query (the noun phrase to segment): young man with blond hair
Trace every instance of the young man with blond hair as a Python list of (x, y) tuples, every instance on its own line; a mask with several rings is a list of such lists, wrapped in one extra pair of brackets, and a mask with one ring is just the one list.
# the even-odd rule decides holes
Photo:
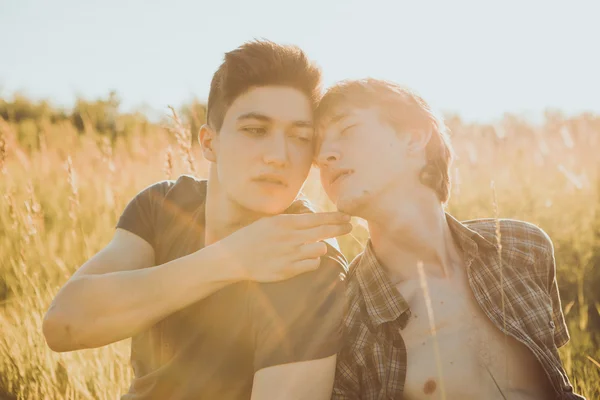
[(573, 392), (557, 350), (569, 340), (556, 281), (553, 245), (547, 234), (534, 224), (508, 219), (499, 220), (500, 241), (496, 234), (497, 220), (483, 219), (460, 222), (444, 210), (450, 195), (450, 169), (452, 150), (446, 128), (425, 100), (412, 91), (394, 83), (372, 79), (341, 82), (329, 89), (321, 101), (317, 113), (319, 140), (318, 159), (324, 189), (339, 211), (366, 219), (370, 235), (366, 248), (351, 264), (348, 282), (349, 309), (345, 320), (346, 342), (339, 355), (333, 399), (581, 399)]

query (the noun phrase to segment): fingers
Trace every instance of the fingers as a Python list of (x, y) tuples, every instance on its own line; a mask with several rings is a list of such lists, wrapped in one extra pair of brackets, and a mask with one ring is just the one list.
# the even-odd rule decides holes
[(319, 258), (316, 258), (312, 259), (306, 259), (298, 261), (293, 264), (294, 270), (297, 274), (304, 272), (312, 271), (317, 269), (320, 265), (321, 259)]
[(320, 226), (320, 225), (341, 224), (346, 223), (350, 221), (350, 215), (339, 212), (324, 212), (320, 213), (292, 214), (283, 215), (285, 223), (290, 227), (298, 229), (307, 229)]
[(300, 240), (304, 243), (308, 243), (335, 237), (342, 236), (351, 232), (353, 228), (352, 224), (348, 222), (349, 223), (345, 223), (333, 225), (324, 225), (300, 231)]
[(320, 257), (326, 254), (328, 250), (327, 245), (323, 242), (314, 242), (312, 243), (308, 243), (301, 246), (295, 255), (298, 260), (313, 259)]

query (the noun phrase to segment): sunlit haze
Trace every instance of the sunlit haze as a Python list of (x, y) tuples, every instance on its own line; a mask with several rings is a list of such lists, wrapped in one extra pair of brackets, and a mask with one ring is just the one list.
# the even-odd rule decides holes
[(272, 0), (236, 1), (175, 1), (107, 0), (98, 2), (22, 0), (0, 0), (0, 96), (9, 96), (18, 90), (33, 98), (47, 98), (56, 104), (71, 106), (78, 95), (88, 99), (107, 95), (111, 89), (117, 90), (123, 101), (123, 110), (142, 109), (154, 116), (166, 113), (168, 105), (179, 105), (195, 97), (206, 101), (211, 77), (225, 52), (252, 38), (267, 38), (274, 41), (299, 45), (323, 67), (326, 86), (345, 78), (375, 77), (398, 81), (415, 89), (440, 110), (457, 112), (466, 120), (493, 121), (509, 111), (534, 118), (547, 108), (558, 108), (569, 114), (587, 111), (600, 112), (600, 18), (600, 1), (451, 1), (316, 1), (288, 2)]

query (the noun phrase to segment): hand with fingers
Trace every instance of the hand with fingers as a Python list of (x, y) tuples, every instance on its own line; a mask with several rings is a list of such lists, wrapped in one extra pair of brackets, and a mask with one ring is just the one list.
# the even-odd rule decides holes
[(350, 233), (352, 229), (349, 216), (339, 212), (325, 212), (321, 213), (291, 214), (283, 214), (261, 219), (246, 227), (242, 228), (218, 243), (222, 250), (227, 253), (227, 259), (240, 268), (240, 274), (244, 275), (245, 279), (261, 282), (273, 282), (287, 279), (302, 273), (317, 269), (320, 264), (320, 257), (326, 255), (328, 251), (327, 245), (323, 240), (332, 238)]

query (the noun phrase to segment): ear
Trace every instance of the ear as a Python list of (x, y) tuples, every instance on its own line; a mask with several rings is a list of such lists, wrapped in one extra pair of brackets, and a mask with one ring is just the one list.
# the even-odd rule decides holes
[(432, 134), (432, 129), (420, 129), (418, 130), (414, 130), (409, 133), (408, 150), (409, 154), (417, 154), (425, 151), (425, 149), (431, 138)]
[(218, 134), (207, 124), (203, 124), (199, 131), (198, 140), (201, 147), (203, 155), (206, 160), (210, 162), (216, 162), (217, 156), (216, 148), (218, 144)]

